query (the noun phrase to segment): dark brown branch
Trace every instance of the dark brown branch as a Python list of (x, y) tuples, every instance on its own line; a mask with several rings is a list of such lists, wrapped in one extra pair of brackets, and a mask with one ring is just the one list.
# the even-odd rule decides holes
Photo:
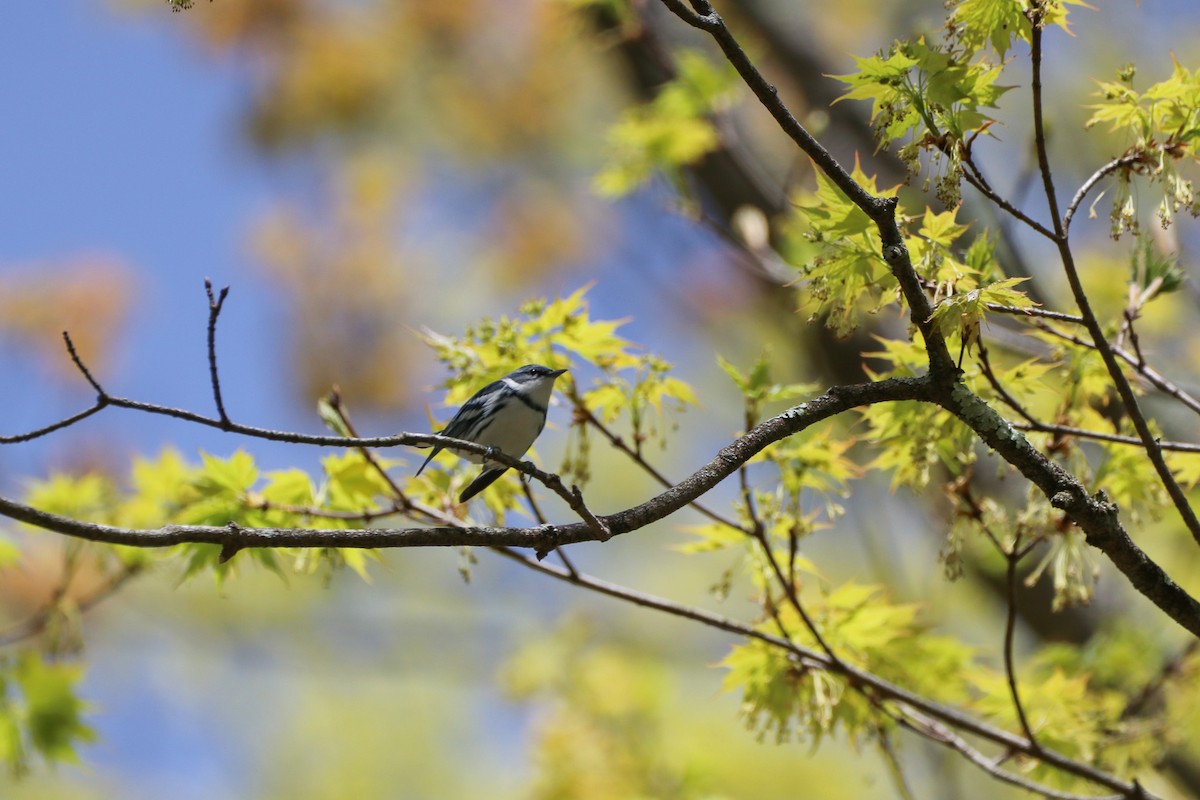
[[(521, 487), (533, 518), (539, 525), (548, 525), (549, 521), (543, 513), (527, 481), (521, 481)], [(568, 571), (575, 577), (579, 574), (563, 548), (555, 548), (555, 553)]]
[[(1081, 483), (1034, 448), (1019, 432), (959, 382), (948, 386), (929, 377), (895, 378), (869, 383), (834, 387), (822, 395), (764, 422), (721, 450), (711, 462), (683, 481), (644, 503), (614, 514), (597, 517), (596, 522), (523, 529), (478, 527), (459, 529), (432, 528), (331, 531), (323, 529), (250, 529), (237, 526), (165, 526), (159, 529), (135, 530), (83, 522), (42, 512), (8, 499), (0, 499), (0, 513), (36, 526), (85, 539), (134, 546), (159, 547), (188, 542), (218, 543), (228, 548), (263, 547), (399, 547), (460, 545), (528, 547), (544, 554), (563, 544), (598, 540), (636, 530), (666, 517), (697, 499), (767, 446), (848, 409), (879, 402), (920, 400), (938, 403), (960, 418), (1082, 528), (1089, 543), (1103, 551), (1131, 582), (1133, 586), (1194, 635), (1200, 636), (1200, 605), (1129, 539), (1119, 520), (1117, 509), (1104, 496), (1090, 497)], [(436, 445), (490, 457), (557, 490), (566, 491), (558, 477), (480, 445), (433, 434), (414, 434), (358, 439), (285, 433), (233, 424), (233, 431), (274, 440), (344, 447)], [(112, 397), (110, 404), (137, 409), (147, 405)], [(568, 503), (579, 504), (578, 492), (569, 492)], [(217, 428), (220, 421), (200, 417)], [(189, 412), (178, 412), (184, 418), (199, 417)]]
[(1049, 239), (1053, 239), (1054, 233), (1044, 225), (1031, 217), (1001, 195), (991, 186), (984, 175), (968, 154), (962, 159), (962, 163), (969, 168), (962, 172), (966, 180), (990, 201), (1032, 230)]
[(989, 302), (986, 306), (989, 311), (1019, 316), (1035, 317), (1079, 324), (1083, 324), (1083, 319), (1076, 315), (1034, 307), (1020, 307), (1010, 306)]
[(7, 436), (0, 436), (0, 444), (13, 444), (27, 442), (47, 435), (54, 432), (71, 426), (93, 415), (102, 410), (108, 405), (107, 401), (102, 399), (89, 408), (46, 426), (25, 433)]
[[(1022, 431), (1047, 433), (1139, 447), (1144, 446), (1140, 438), (1058, 424), (1046, 423), (1038, 419), (1003, 386), (992, 368), (987, 348), (980, 339), (978, 348), (980, 368), (984, 376), (999, 398), (1027, 422), (1021, 423), (1012, 423), (1014, 427)], [(1200, 452), (1200, 444), (1159, 440), (1159, 446), (1164, 450), (1179, 452)]]
[(848, 171), (802, 126), (779, 96), (777, 89), (768, 82), (749, 58), (720, 16), (706, 0), (692, 0), (693, 11), (680, 0), (662, 0), (664, 5), (686, 23), (711, 35), (727, 59), (779, 126), (835, 185), (876, 224), (881, 238), (883, 257), (897, 280), (910, 309), (910, 320), (923, 336), (929, 356), (931, 372), (947, 378), (955, 373), (954, 363), (941, 334), (932, 323), (932, 310), (929, 300), (913, 267), (895, 215), (898, 202), (895, 197), (875, 197), (856, 182)]
[[(1143, 447), (1143, 442), (1137, 437), (1092, 430), (1078, 427), (1044, 422), (1037, 420), (1032, 420), (1025, 423), (1013, 423), (1014, 427), (1024, 431), (1056, 434), (1062, 436), (1072, 436), (1085, 439), (1139, 447)], [(1167, 440), (1159, 440), (1159, 447), (1165, 451), (1196, 453), (1200, 452), (1200, 444)]]
[(1173, 581), (1167, 573), (1131, 540), (1120, 522), (1118, 508), (1101, 492), (1092, 497), (1080, 482), (1038, 450), (1008, 422), (962, 385), (954, 387), (948, 404), (939, 397), (937, 401), (972, 428), (981, 439), (1043, 492), (1053, 506), (1065, 512), (1084, 532), (1088, 543), (1104, 552), (1138, 591), (1194, 635), (1200, 636), (1200, 603)]
[[(747, 56), (708, 0), (692, 0), (693, 12), (679, 0), (661, 0), (666, 7), (690, 25), (710, 33), (730, 63), (783, 130), (848, 197), (877, 224), (882, 241), (882, 252), (910, 308), (910, 318), (925, 340), (931, 380), (936, 380), (935, 401), (956, 415), (1042, 491), (1055, 507), (1068, 513), (1084, 531), (1088, 542), (1104, 552), (1140, 592), (1193, 634), (1200, 637), (1200, 604), (1177, 584), (1129, 538), (1119, 521), (1118, 509), (1102, 495), (1092, 498), (1075, 478), (1035, 449), (1016, 429), (962, 384), (942, 334), (932, 325), (930, 301), (913, 267), (895, 217), (896, 198), (874, 198), (802, 127)], [(1083, 292), (1062, 227), (1048, 160), (1042, 111), (1040, 6), (1034, 8), (1032, 50), (1035, 141), (1040, 169), (1055, 227), (1055, 240), (1083, 318), (1100, 351), (1146, 449), (1182, 516), (1200, 540), (1200, 525), (1170, 473), (1155, 442)]]
[(82, 374), (85, 379), (93, 388), (97, 392), (98, 398), (98, 403), (104, 401), (108, 396), (106, 392), (100, 385), (83, 362), (77, 351), (68, 331), (63, 331), (62, 335), (70, 357), (73, 363)]

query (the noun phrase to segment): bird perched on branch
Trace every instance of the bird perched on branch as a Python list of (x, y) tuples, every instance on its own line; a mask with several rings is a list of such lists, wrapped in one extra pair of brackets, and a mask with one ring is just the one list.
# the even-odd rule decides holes
[[(521, 458), (531, 446), (543, 429), (555, 380), (568, 370), (562, 369), (554, 370), (542, 365), (525, 365), (481, 389), (464, 404), (439, 434), (491, 447), (513, 458)], [(464, 503), (495, 482), (509, 467), (473, 453), (459, 452), (460, 456), (473, 463), (483, 463), (483, 472), (459, 494), (459, 502)], [(417, 471), (417, 476), (444, 447), (436, 446)]]

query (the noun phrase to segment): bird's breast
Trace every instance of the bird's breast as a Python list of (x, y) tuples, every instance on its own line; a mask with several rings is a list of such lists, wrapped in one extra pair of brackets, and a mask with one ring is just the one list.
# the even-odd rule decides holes
[[(521, 458), (531, 446), (541, 431), (544, 421), (544, 416), (536, 411), (518, 403), (514, 403), (512, 407), (506, 410), (484, 430), (480, 434), (476, 440), (481, 445), (493, 447), (514, 458)], [(483, 457), (470, 453), (461, 453), (462, 457), (473, 463), (480, 463)]]

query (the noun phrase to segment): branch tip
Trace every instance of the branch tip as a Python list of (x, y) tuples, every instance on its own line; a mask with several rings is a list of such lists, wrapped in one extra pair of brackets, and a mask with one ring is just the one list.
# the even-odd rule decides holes
[(98, 404), (102, 405), (107, 404), (109, 397), (97, 381), (83, 362), (68, 331), (64, 330), (62, 334), (69, 356), (74, 364), (86, 380), (98, 394)]

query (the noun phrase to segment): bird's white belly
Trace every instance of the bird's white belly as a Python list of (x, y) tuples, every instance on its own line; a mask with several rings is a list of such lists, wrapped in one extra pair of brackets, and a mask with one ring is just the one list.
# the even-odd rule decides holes
[[(517, 408), (505, 414), (505, 421), (503, 425), (493, 423), (480, 434), (475, 441), (481, 445), (494, 447), (513, 458), (521, 458), (530, 447), (540, 432), (542, 420), (540, 415), (534, 410), (519, 404)], [(472, 463), (480, 463), (483, 459), (479, 455), (463, 452), (461, 456)]]

